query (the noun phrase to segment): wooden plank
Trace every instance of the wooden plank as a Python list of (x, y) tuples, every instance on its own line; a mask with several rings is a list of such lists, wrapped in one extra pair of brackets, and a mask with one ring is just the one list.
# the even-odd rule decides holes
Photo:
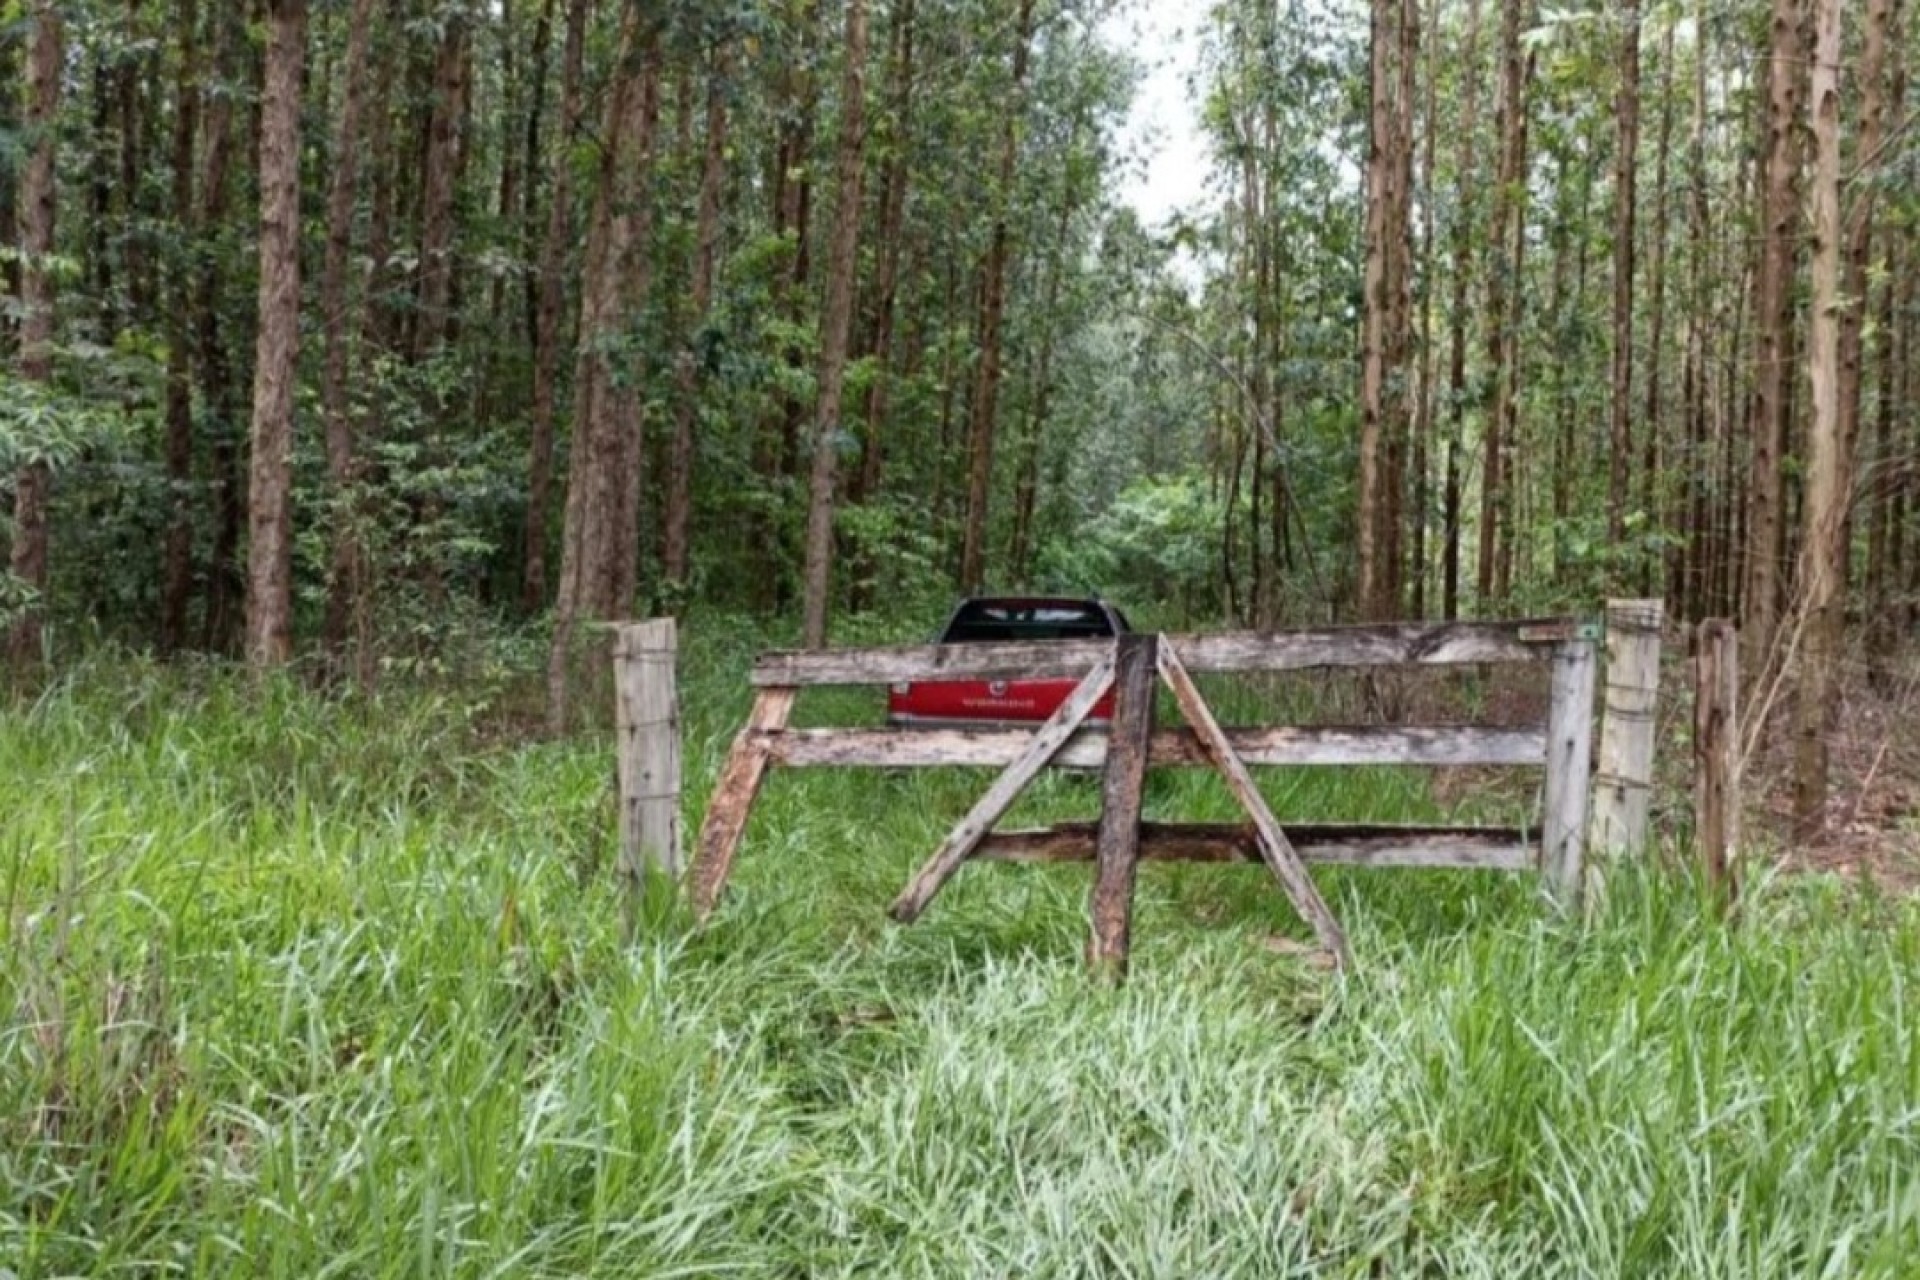
[[(1179, 650), (1189, 672), (1284, 671), (1331, 667), (1395, 665), (1433, 665), (1543, 661), (1578, 625), (1564, 618), (1348, 627), (1270, 633), (1244, 632), (1164, 637)], [(757, 659), (751, 677), (757, 686), (861, 685), (947, 679), (1078, 678), (1112, 651), (1110, 639), (769, 652)]]
[(711, 914), (725, 885), (753, 803), (762, 784), (770, 758), (762, 735), (784, 728), (790, 715), (797, 690), (790, 688), (769, 688), (759, 691), (747, 722), (735, 739), (706, 811), (691, 877), (693, 909), (697, 920), (704, 921)]
[(1332, 667), (1463, 664), (1542, 661), (1550, 655), (1553, 640), (1568, 633), (1577, 625), (1566, 619), (1534, 620), (1340, 627), (1275, 633), (1241, 632), (1171, 637), (1187, 672), (1280, 671)]
[[(1542, 766), (1546, 755), (1546, 729), (1467, 726), (1393, 727), (1388, 725), (1222, 729), (1237, 755), (1248, 765), (1279, 766), (1400, 764), (1426, 766)], [(826, 729), (786, 730), (764, 736), (774, 762), (791, 767), (846, 766), (909, 768), (940, 767), (1003, 767), (1021, 754), (1032, 732), (1018, 729)], [(1211, 766), (1198, 736), (1188, 728), (1159, 729), (1150, 738), (1150, 766)], [(1075, 733), (1051, 762), (1055, 766), (1090, 769), (1105, 767), (1108, 733), (1104, 727), (1086, 726)]]
[(1704, 874), (1729, 906), (1738, 899), (1737, 852), (1739, 837), (1738, 691), (1737, 634), (1727, 619), (1711, 619), (1699, 624), (1695, 653), (1694, 784), (1695, 832)]
[(1252, 819), (1256, 829), (1262, 856), (1303, 918), (1313, 927), (1320, 942), (1341, 969), (1350, 968), (1351, 958), (1344, 932), (1326, 905), (1241, 759), (1237, 756), (1183, 665), (1175, 646), (1163, 641), (1158, 650), (1158, 668), (1190, 726), (1195, 730), (1210, 757)]
[[(1289, 824), (1285, 834), (1306, 864), (1370, 867), (1531, 871), (1537, 867), (1538, 845), (1527, 831), (1512, 828), (1378, 825)], [(1257, 832), (1251, 824), (1142, 823), (1140, 857), (1145, 861), (1262, 864)], [(1094, 859), (1097, 828), (1093, 823), (1067, 823), (1048, 828), (994, 833), (983, 839), (973, 856), (975, 860), (1038, 863), (1084, 862)]]
[(980, 840), (1072, 734), (1112, 684), (1114, 672), (1113, 644), (1108, 642), (1109, 656), (1088, 673), (1051, 717), (1033, 735), (1026, 749), (1001, 775), (924, 864), (892, 905), (891, 916), (902, 923), (912, 922), (964, 862)]
[(985, 680), (1003, 678), (1058, 679), (1079, 678), (1112, 655), (1113, 639), (1038, 641), (764, 653), (757, 659), (751, 677), (755, 685), (865, 685), (942, 679)]
[(1664, 611), (1663, 601), (1655, 600), (1612, 600), (1607, 603), (1606, 678), (1603, 718), (1594, 780), (1590, 846), (1606, 859), (1637, 855), (1646, 849), (1649, 836), (1660, 650)]
[(628, 887), (627, 926), (630, 939), (637, 923), (637, 904), (646, 866), (650, 865), (676, 880), (682, 871), (680, 818), (681, 764), (676, 678), (677, 636), (675, 620), (669, 617), (619, 627), (614, 652), (616, 685), (617, 771), (619, 798), (620, 868)]
[(1547, 774), (1544, 791), (1542, 860), (1548, 890), (1562, 908), (1578, 907), (1582, 896), (1584, 868), (1584, 841), (1587, 823), (1596, 653), (1591, 640), (1579, 640), (1560, 645), (1554, 656), (1550, 691)]
[(1091, 930), (1087, 955), (1089, 967), (1108, 978), (1123, 978), (1128, 967), (1133, 894), (1139, 853), (1142, 800), (1154, 714), (1157, 641), (1153, 634), (1121, 636), (1116, 643), (1114, 687), (1116, 699), (1105, 764), (1101, 815), (1095, 841), (1096, 875), (1090, 903)]

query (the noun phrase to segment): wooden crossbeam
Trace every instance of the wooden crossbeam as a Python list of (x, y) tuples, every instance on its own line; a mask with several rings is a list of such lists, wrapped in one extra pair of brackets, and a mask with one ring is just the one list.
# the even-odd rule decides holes
[[(1241, 632), (1162, 637), (1163, 645), (1177, 648), (1189, 672), (1291, 671), (1331, 667), (1464, 664), (1545, 661), (1578, 627), (1566, 618), (1343, 627), (1279, 633)], [(750, 678), (757, 687), (864, 685), (944, 679), (1078, 678), (1111, 653), (1112, 640), (1097, 639), (771, 652), (759, 656)]]
[(1261, 854), (1301, 916), (1310, 924), (1323, 946), (1342, 970), (1351, 967), (1351, 955), (1344, 932), (1317, 890), (1295, 850), (1287, 838), (1243, 762), (1238, 758), (1183, 664), (1174, 644), (1162, 643), (1157, 656), (1161, 677), (1172, 691), (1184, 717), (1199, 736), (1205, 749), (1254, 823)]
[[(1538, 833), (1515, 828), (1452, 826), (1289, 823), (1285, 835), (1306, 864), (1386, 868), (1431, 868), (1530, 871), (1538, 864)], [(1142, 861), (1264, 864), (1257, 831), (1250, 823), (1142, 823), (1140, 830), (1140, 857)], [(1063, 823), (1045, 828), (995, 832), (978, 844), (973, 860), (1025, 863), (1070, 863), (1094, 860), (1098, 825), (1091, 823)]]
[(891, 908), (891, 916), (903, 923), (913, 922), (968, 857), (978, 842), (1010, 807), (1021, 792), (1081, 724), (1113, 682), (1114, 669), (1113, 642), (1108, 642), (1109, 655), (1084, 677), (1053, 715), (1034, 733), (1024, 752), (1003, 772), (906, 886)]
[[(1248, 765), (1285, 766), (1411, 765), (1420, 766), (1542, 766), (1546, 759), (1545, 727), (1505, 728), (1469, 726), (1323, 726), (1222, 729), (1234, 752)], [(1005, 767), (1023, 752), (1032, 735), (1023, 729), (916, 729), (814, 728), (784, 730), (763, 735), (773, 763), (790, 767), (854, 766), (902, 768), (955, 767)], [(1151, 733), (1147, 762), (1154, 767), (1212, 767), (1195, 731), (1169, 727)], [(1050, 761), (1056, 767), (1099, 769), (1105, 765), (1110, 731), (1102, 726), (1083, 726)]]

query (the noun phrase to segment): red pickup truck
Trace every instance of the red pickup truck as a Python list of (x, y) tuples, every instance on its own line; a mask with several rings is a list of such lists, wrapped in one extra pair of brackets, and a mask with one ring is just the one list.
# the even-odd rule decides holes
[[(931, 728), (1038, 723), (1049, 718), (1077, 685), (1075, 678), (983, 681), (926, 681), (891, 685), (886, 719), (891, 726)], [(1099, 599), (1051, 597), (983, 597), (966, 600), (958, 607), (936, 640), (940, 645), (1018, 641), (1095, 639), (1119, 635), (1131, 629), (1120, 611)], [(1112, 717), (1112, 692), (1098, 702), (1087, 719), (1100, 723)]]

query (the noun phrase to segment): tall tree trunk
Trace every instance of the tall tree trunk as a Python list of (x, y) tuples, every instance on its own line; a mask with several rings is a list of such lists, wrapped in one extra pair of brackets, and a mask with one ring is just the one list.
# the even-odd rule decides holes
[(723, 193), (727, 160), (727, 96), (732, 62), (725, 47), (715, 52), (708, 74), (703, 165), (698, 198), (688, 335), (676, 359), (676, 399), (664, 523), (663, 574), (672, 591), (684, 591), (690, 572), (690, 532), (696, 424), (700, 397), (700, 342), (711, 308), (717, 270)]
[[(1055, 221), (1052, 251), (1041, 268), (1044, 280), (1038, 315), (1040, 330), (1029, 386), (1027, 423), (1020, 441), (1020, 456), (1016, 474), (1014, 525), (1008, 556), (1013, 583), (1025, 587), (1033, 548), (1041, 462), (1053, 388), (1053, 363), (1061, 282), (1067, 268), (1070, 229), (1080, 194), (1070, 171), (1062, 173), (1062, 191)], [(1069, 154), (1080, 147), (1082, 122), (1075, 120)]]
[(868, 33), (865, 0), (847, 0), (835, 210), (829, 254), (826, 304), (823, 318), (817, 412), (812, 445), (803, 602), (803, 644), (815, 648), (825, 646), (830, 605), (834, 499), (845, 373), (850, 337), (860, 224), (864, 128), (864, 78)]
[(447, 339), (451, 322), (450, 306), (453, 284), (453, 231), (457, 172), (462, 144), (469, 72), (470, 31), (463, 9), (447, 9), (436, 59), (423, 174), (418, 309), (413, 348), (416, 361), (432, 357)]
[[(1670, 434), (1665, 430), (1663, 395), (1667, 245), (1669, 240), (1670, 158), (1673, 121), (1674, 21), (1667, 21), (1661, 44), (1660, 107), (1655, 166), (1655, 208), (1653, 217), (1648, 356), (1642, 455), (1642, 507), (1648, 519), (1670, 535), (1665, 576), (1670, 584), (1678, 575), (1679, 533), (1684, 524), (1684, 513), (1676, 500), (1662, 507), (1659, 475), (1662, 451)], [(1652, 597), (1657, 556), (1651, 553), (1641, 557), (1640, 595)], [(1671, 485), (1666, 492), (1677, 492)]]
[[(621, 375), (607, 380), (620, 445), (619, 510), (613, 549), (612, 612), (601, 616), (618, 617), (630, 610), (639, 593), (640, 509), (645, 469), (644, 407), (639, 389), (645, 377), (645, 353), (637, 350), (626, 357)], [(631, 210), (622, 327), (631, 332), (637, 317), (644, 315), (651, 288), (653, 230), (651, 189), (663, 83), (662, 33), (656, 29), (646, 38), (641, 80), (641, 105), (635, 166), (625, 204)]]
[(1494, 189), (1486, 277), (1486, 336), (1488, 365), (1477, 580), (1480, 609), (1487, 610), (1500, 599), (1500, 544), (1507, 516), (1505, 457), (1514, 405), (1514, 356), (1518, 282), (1515, 270), (1524, 219), (1521, 208), (1526, 116), (1525, 88), (1529, 60), (1522, 47), (1521, 36), (1526, 23), (1527, 0), (1504, 0), (1500, 36), (1500, 71), (1497, 108), (1498, 170)]
[(892, 380), (893, 338), (910, 171), (914, 80), (915, 0), (903, 0), (894, 7), (889, 102), (883, 139), (886, 156), (880, 207), (871, 353), (875, 364), (865, 406), (866, 425), (858, 483), (853, 496), (855, 502), (867, 502), (879, 489), (886, 452), (884, 434)]
[(1443, 486), (1443, 617), (1449, 621), (1458, 617), (1461, 548), (1462, 498), (1460, 459), (1465, 434), (1467, 317), (1472, 265), (1473, 216), (1478, 188), (1476, 163), (1478, 123), (1480, 0), (1468, 0), (1466, 36), (1462, 55), (1463, 103), (1455, 157), (1456, 197), (1450, 230), (1451, 299), (1448, 314), (1449, 334), (1448, 390), (1449, 420)]
[[(1808, 441), (1799, 583), (1805, 618), (1795, 721), (1795, 826), (1802, 837), (1816, 834), (1823, 828), (1828, 778), (1827, 723), (1840, 631), (1845, 548), (1842, 539), (1848, 483), (1848, 460), (1840, 404), (1840, 217), (1839, 62), (1841, 55), (1840, 0), (1814, 0), (1815, 45), (1810, 77), (1810, 114), (1815, 149), (1811, 197), (1813, 232), (1812, 259), (1813, 298), (1808, 349), (1813, 415)], [(1885, 34), (1886, 0), (1874, 0), (1870, 25), (1870, 61), (1878, 55), (1871, 42)]]
[(551, 494), (553, 445), (565, 288), (565, 263), (571, 235), (573, 151), (583, 118), (582, 79), (585, 35), (591, 0), (569, 0), (563, 54), (560, 141), (554, 152), (546, 230), (538, 267), (538, 301), (535, 325), (528, 502), (523, 544), (522, 608), (531, 613), (540, 609), (547, 600), (547, 547)]
[(1880, 342), (1876, 392), (1875, 437), (1867, 495), (1870, 505), (1866, 578), (1867, 646), (1871, 667), (1877, 678), (1886, 676), (1897, 645), (1898, 625), (1891, 596), (1897, 580), (1901, 527), (1901, 472), (1910, 460), (1901, 456), (1896, 431), (1896, 406), (1901, 417), (1905, 417), (1905, 402), (1900, 396), (1900, 381), (1908, 364), (1907, 336), (1910, 326), (1907, 319), (1916, 297), (1910, 236), (1902, 229), (1885, 249), (1889, 278), (1881, 285)]
[[(911, 172), (914, 96), (915, 0), (903, 0), (893, 8), (889, 100), (877, 142), (886, 159), (879, 208), (878, 254), (873, 291), (872, 337), (869, 345), (873, 369), (867, 392), (861, 462), (850, 497), (855, 504), (867, 504), (879, 493), (887, 451), (886, 428), (894, 379), (894, 336), (905, 234), (905, 215)], [(875, 547), (862, 547), (853, 572), (852, 608), (856, 613), (870, 606), (874, 579)]]
[[(1873, 222), (1877, 181), (1882, 155), (1887, 94), (1885, 76), (1893, 0), (1869, 0), (1859, 67), (1859, 112), (1855, 141), (1855, 160), (1849, 184), (1858, 192), (1847, 212), (1841, 252), (1843, 256), (1842, 309), (1839, 319), (1838, 427), (1845, 474), (1851, 478), (1857, 454), (1862, 395), (1865, 313), (1871, 288), (1870, 273), (1874, 255)], [(1844, 593), (1847, 584), (1853, 520), (1851, 500), (1843, 502), (1839, 591)]]
[(300, 275), (299, 256), (300, 98), (307, 23), (306, 0), (267, 0), (268, 26), (258, 171), (261, 203), (259, 313), (251, 434), (247, 624), (246, 649), (249, 665), (259, 672), (283, 664), (291, 657), (291, 455), (299, 334)]
[[(1492, 597), (1503, 603), (1510, 595), (1516, 547), (1520, 530), (1526, 526), (1526, 511), (1515, 512), (1515, 494), (1524, 502), (1527, 492), (1519, 421), (1523, 374), (1521, 338), (1526, 322), (1525, 262), (1527, 245), (1528, 193), (1527, 181), (1530, 128), (1528, 97), (1534, 78), (1535, 54), (1529, 49), (1521, 63), (1511, 145), (1512, 196), (1509, 241), (1502, 249), (1507, 277), (1512, 286), (1505, 299), (1504, 348), (1500, 366), (1506, 375), (1495, 392), (1499, 405), (1501, 452), (1500, 483), (1495, 487), (1497, 544)], [(1534, 11), (1529, 5), (1525, 19), (1531, 23)]]
[(1428, 542), (1431, 454), (1436, 402), (1433, 315), (1436, 272), (1434, 265), (1435, 221), (1439, 27), (1436, 21), (1428, 33), (1425, 54), (1426, 81), (1421, 146), (1421, 228), (1419, 258), (1422, 278), (1417, 303), (1419, 310), (1419, 398), (1412, 453), (1411, 548), (1409, 563), (1412, 590), (1411, 613), (1416, 620), (1428, 616)]
[[(1567, 347), (1564, 335), (1568, 333), (1568, 282), (1577, 256), (1580, 268), (1581, 295), (1575, 309), (1584, 303), (1586, 254), (1574, 254), (1569, 245), (1576, 224), (1585, 245), (1586, 194), (1591, 186), (1591, 166), (1582, 165), (1578, 211), (1573, 207), (1567, 155), (1558, 156), (1552, 189), (1555, 193), (1553, 222), (1548, 234), (1548, 249), (1552, 260), (1548, 304), (1548, 324), (1555, 350), (1565, 357), (1550, 364), (1546, 380), (1552, 388), (1549, 398), (1554, 413), (1551, 462), (1551, 512), (1556, 524), (1567, 520), (1571, 512), (1574, 481), (1584, 470), (1577, 463), (1575, 449), (1579, 436), (1573, 424), (1577, 413), (1574, 369), (1580, 362)], [(1567, 565), (1562, 564), (1556, 547), (1555, 584), (1565, 586)]]
[(1639, 132), (1640, 28), (1641, 16), (1639, 0), (1623, 0), (1619, 80), (1616, 102), (1617, 136), (1614, 177), (1613, 308), (1612, 317), (1608, 538), (1616, 558), (1624, 544), (1632, 469), (1633, 293), (1635, 266), (1636, 188)]
[[(497, 25), (502, 86), (500, 159), (495, 215), (501, 234), (506, 236), (514, 225), (522, 202), (521, 150), (513, 145), (513, 127), (529, 114), (528, 100), (537, 93), (544, 76), (544, 67), (538, 60), (545, 51), (540, 44), (546, 29), (537, 20), (530, 55), (534, 60), (530, 74), (523, 78), (520, 66), (520, 33), (517, 28), (513, 0), (497, 0)], [(489, 317), (497, 345), (506, 308), (507, 282), (504, 273), (495, 273), (490, 283)], [(469, 91), (469, 109), (474, 95)]]
[(1372, 7), (1370, 143), (1367, 176), (1367, 236), (1362, 347), (1361, 424), (1358, 489), (1358, 608), (1363, 618), (1384, 621), (1396, 611), (1394, 539), (1397, 479), (1391, 456), (1406, 431), (1404, 265), (1408, 256), (1407, 202), (1403, 191), (1408, 165), (1410, 103), (1401, 63), (1408, 51), (1407, 9), (1402, 0), (1375, 0)]
[[(538, 235), (542, 168), (542, 145), (545, 139), (546, 108), (555, 17), (558, 0), (541, 0), (530, 53), (533, 81), (527, 109), (522, 121), (520, 207), (516, 212), (520, 225), (518, 238), (523, 254), (534, 256), (541, 241)], [(537, 336), (540, 283), (537, 270), (522, 272), (525, 345), (531, 351)]]
[(659, 48), (651, 34), (644, 34), (637, 0), (623, 2), (619, 48), (609, 92), (584, 264), (562, 561), (548, 671), (549, 725), (557, 733), (566, 727), (575, 624), (578, 620), (615, 618), (629, 606), (621, 593), (626, 545), (638, 542), (628, 491), (638, 444), (628, 438), (637, 426), (633, 389), (618, 385), (612, 343), (642, 299), (635, 295), (634, 255), (651, 151), (649, 82), (657, 84)]
[[(464, 165), (471, 76), (471, 28), (465, 10), (457, 6), (442, 10), (440, 40), (435, 59), (421, 188), (420, 260), (411, 352), (415, 364), (434, 360), (451, 341), (458, 288), (454, 270), (454, 240), (457, 194)], [(450, 410), (441, 380), (429, 378), (423, 407), (425, 459), (429, 468), (444, 462), (443, 430)], [(444, 594), (443, 556), (436, 537), (419, 559), (423, 590), (431, 602)], [(418, 504), (415, 519), (428, 527), (438, 524), (442, 508), (440, 495), (431, 489)]]
[[(28, 52), (26, 130), (31, 146), (21, 186), (22, 223), (19, 308), (19, 375), (24, 382), (46, 384), (52, 381), (52, 343), (55, 319), (52, 273), (56, 208), (56, 130), (64, 55), (64, 29), (55, 0), (35, 0), (29, 12), (33, 28)], [(29, 463), (16, 472), (10, 571), (20, 585), (42, 596), (48, 585), (50, 469), (44, 463)], [(16, 667), (36, 662), (42, 650), (42, 602), (35, 599), (15, 621), (8, 645)]]
[[(1713, 465), (1707, 423), (1710, 374), (1707, 360), (1710, 284), (1709, 263), (1712, 247), (1706, 151), (1708, 46), (1703, 38), (1696, 47), (1688, 151), (1688, 273), (1686, 333), (1682, 377), (1682, 397), (1688, 443), (1685, 478), (1687, 510), (1683, 579), (1678, 589), (1676, 616), (1692, 622), (1705, 617), (1710, 578), (1711, 523), (1708, 479)], [(1693, 11), (1695, 31), (1705, 31), (1704, 0), (1695, 0)]]
[(1763, 181), (1761, 260), (1756, 281), (1757, 346), (1748, 495), (1742, 669), (1755, 679), (1761, 678), (1773, 656), (1782, 590), (1781, 558), (1784, 550), (1784, 498), (1782, 474), (1794, 385), (1789, 364), (1792, 286), (1798, 228), (1796, 123), (1798, 116), (1800, 75), (1805, 56), (1801, 40), (1801, 0), (1772, 0)]
[[(0, 244), (12, 246), (20, 243), (18, 171), (16, 165), (0, 165)], [(20, 56), (23, 51), (17, 40), (0, 40), (0, 83), (9, 84), (22, 83), (14, 78), (21, 75)], [(0, 129), (10, 136), (20, 130), (22, 101), (19, 93), (0, 93)], [(20, 289), (19, 255), (7, 254), (0, 263), (0, 292), (16, 297)], [(18, 321), (9, 308), (6, 314), (0, 314), (0, 342), (11, 344), (16, 337)]]
[(122, 53), (116, 72), (116, 106), (119, 141), (119, 217), (122, 223), (121, 252), (131, 313), (137, 325), (153, 321), (155, 287), (146, 220), (149, 212), (144, 201), (140, 177), (145, 169), (145, 124), (151, 112), (141, 98), (144, 87), (155, 76), (151, 64), (153, 42), (144, 22), (144, 0), (126, 0), (125, 11), (127, 50)]
[[(169, 272), (168, 283), (172, 303), (168, 323), (164, 456), (172, 501), (164, 551), (160, 627), (160, 651), (168, 656), (185, 644), (187, 615), (192, 592), (194, 514), (193, 509), (193, 401), (190, 322), (194, 273), (183, 259)], [(177, 17), (181, 49), (175, 83), (175, 111), (171, 158), (173, 221), (182, 240), (189, 243), (198, 238), (193, 177), (200, 110), (200, 77), (198, 0), (182, 0)]]
[[(199, 267), (200, 281), (194, 356), (203, 409), (211, 419), (213, 539), (208, 566), (202, 647), (229, 654), (238, 647), (244, 604), (244, 580), (237, 563), (244, 509), (240, 457), (243, 406), (221, 320), (226, 275), (225, 264), (217, 250), (207, 250)], [(198, 224), (203, 240), (227, 222), (231, 197), (229, 175), (235, 142), (232, 94), (209, 94), (203, 119), (204, 144), (198, 194), (200, 205)], [(214, 64), (221, 77), (237, 76), (236, 53), (240, 39), (232, 13), (217, 7), (210, 12), (214, 43)]]
[(105, 346), (123, 326), (115, 288), (112, 249), (114, 174), (114, 150), (110, 125), (112, 109), (112, 77), (104, 58), (96, 55), (90, 76), (91, 106), (88, 135), (90, 156), (87, 209), (84, 225), (84, 297), (90, 302), (94, 318), (95, 340)]
[(359, 172), (357, 157), (375, 0), (354, 0), (349, 16), (344, 63), (344, 82), (332, 140), (325, 248), (319, 298), (324, 348), (321, 401), (331, 498), (331, 554), (322, 643), (336, 668), (345, 650), (356, 603), (365, 588), (354, 489), (357, 478), (354, 431), (347, 386), (351, 352), (349, 338), (349, 273)]
[(1017, 16), (1011, 90), (1007, 101), (994, 198), (994, 216), (982, 280), (979, 331), (980, 356), (974, 384), (969, 437), (969, 483), (960, 572), (961, 590), (972, 595), (981, 589), (985, 574), (985, 553), (1001, 365), (1006, 276), (1010, 251), (1010, 214), (1033, 26), (1034, 0), (1020, 0)]

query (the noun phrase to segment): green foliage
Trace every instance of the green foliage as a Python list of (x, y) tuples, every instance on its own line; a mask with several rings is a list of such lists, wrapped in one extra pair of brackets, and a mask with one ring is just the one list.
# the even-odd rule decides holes
[(9, 472), (28, 465), (41, 465), (59, 471), (80, 458), (88, 448), (125, 437), (128, 419), (116, 406), (45, 383), (23, 379), (10, 371), (0, 369), (0, 469)]
[(1050, 542), (1043, 552), (1041, 579), (1065, 586), (1078, 583), (1116, 595), (1131, 605), (1177, 605), (1183, 619), (1217, 614), (1216, 585), (1219, 560), (1219, 544), (1226, 513), (1200, 476), (1180, 475), (1139, 480), (1125, 488), (1114, 502), (1071, 537)]
[[(665, 917), (635, 949), (620, 947), (605, 741), (517, 742), (513, 685), (393, 688), (377, 702), (326, 702), (279, 681), (249, 690), (216, 671), (105, 655), (34, 702), (0, 712), (0, 774), (9, 780), (0, 867), (0, 1259), (22, 1280), (65, 1274), (307, 1275), (1469, 1275), (1903, 1276), (1920, 1244), (1910, 1185), (1919, 1142), (1920, 1047), (1907, 996), (1920, 973), (1920, 920), (1912, 903), (1879, 901), (1818, 879), (1758, 883), (1731, 927), (1691, 881), (1621, 868), (1593, 921), (1556, 922), (1524, 879), (1451, 872), (1316, 872), (1353, 936), (1359, 971), (1336, 980), (1265, 944), (1302, 928), (1258, 867), (1143, 867), (1130, 983), (1101, 991), (1084, 977), (1085, 868), (973, 867), (917, 926), (890, 927), (883, 903), (984, 785), (970, 773), (777, 773), (756, 814), (723, 912), (698, 934)], [(744, 665), (765, 636), (734, 618), (703, 614), (687, 630), (682, 704), (693, 814), (745, 709)], [(1398, 771), (1281, 771), (1266, 776), (1281, 818), (1435, 818), (1421, 778)], [(1155, 777), (1155, 816), (1225, 818), (1233, 806), (1209, 778)], [(1022, 806), (1021, 820), (1084, 816), (1098, 800), (1095, 780), (1049, 777)], [(871, 720), (873, 697), (845, 694), (802, 711)]]

